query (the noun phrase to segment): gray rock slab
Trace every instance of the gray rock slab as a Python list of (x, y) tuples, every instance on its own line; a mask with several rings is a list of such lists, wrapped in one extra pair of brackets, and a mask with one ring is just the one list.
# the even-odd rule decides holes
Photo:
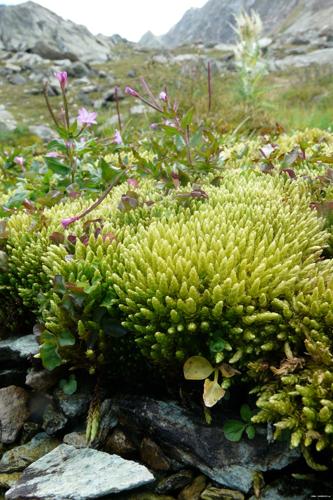
[(19, 337), (15, 337), (9, 338), (5, 340), (0, 341), (0, 361), (24, 361), (29, 357), (34, 355), (38, 353), (39, 347), (37, 340), (35, 335), (32, 334)]
[(195, 467), (218, 484), (247, 493), (252, 485), (254, 471), (281, 470), (300, 456), (298, 450), (289, 450), (289, 442), (280, 442), (268, 443), (266, 433), (260, 434), (259, 431), (253, 440), (243, 439), (237, 444), (226, 440), (221, 425), (208, 425), (197, 415), (190, 413), (174, 402), (160, 401), (148, 398), (131, 396), (112, 400), (113, 412), (117, 415), (121, 425), (133, 431), (147, 434), (158, 443), (168, 456), (187, 466)]
[(58, 447), (25, 469), (21, 478), (5, 495), (6, 500), (23, 500), (27, 499), (42, 500), (85, 500), (97, 498), (114, 493), (118, 493), (145, 485), (154, 481), (154, 477), (147, 468), (133, 461), (125, 460), (118, 456), (105, 453), (88, 448), (80, 449), (63, 444)]
[(45, 433), (39, 433), (31, 439), (32, 440), (24, 444), (11, 449), (4, 453), (0, 461), (0, 473), (10, 473), (24, 470), (26, 467), (51, 451), (60, 444), (58, 440), (51, 438)]
[(27, 407), (28, 399), (28, 393), (22, 388), (13, 385), (0, 389), (0, 443), (9, 444), (15, 442), (19, 432), (25, 422), (29, 418), (30, 413)]

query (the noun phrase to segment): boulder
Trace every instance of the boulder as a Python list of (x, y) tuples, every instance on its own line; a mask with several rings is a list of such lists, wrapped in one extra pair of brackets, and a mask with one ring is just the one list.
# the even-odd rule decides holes
[(28, 401), (28, 393), (23, 388), (11, 385), (5, 388), (0, 389), (0, 442), (6, 444), (11, 444), (15, 441), (23, 425), (30, 415), (30, 412), (27, 405)]
[(199, 416), (192, 414), (184, 409), (178, 403), (160, 401), (148, 398), (131, 396), (112, 400), (113, 410), (118, 417), (120, 424), (137, 433), (147, 434), (160, 446), (167, 456), (175, 459), (184, 465), (197, 468), (215, 482), (220, 485), (247, 493), (251, 489), (254, 471), (262, 472), (282, 469), (297, 459), (300, 455), (298, 450), (290, 450), (288, 442), (279, 442), (269, 443), (266, 437), (266, 431), (262, 427), (263, 433), (257, 432), (256, 437), (251, 441), (245, 438), (237, 444), (226, 440), (222, 427), (217, 425), (207, 425)]
[(21, 478), (6, 494), (5, 499), (10, 500), (23, 500), (27, 499), (42, 500), (87, 500), (140, 487), (154, 481), (154, 477), (146, 467), (129, 460), (125, 460), (116, 455), (112, 455), (89, 448), (80, 449), (63, 444), (58, 447), (25, 469)]
[(0, 5), (0, 39), (5, 50), (15, 52), (26, 52), (36, 54), (44, 58), (53, 60), (66, 58), (72, 61), (97, 61), (102, 62), (107, 60), (110, 56), (112, 45), (107, 39), (101, 40), (90, 33), (85, 27), (63, 19), (54, 13), (32, 1), (29, 1), (18, 5)]
[[(0, 362), (14, 362), (25, 361), (29, 358), (38, 353), (39, 347), (36, 336), (32, 334), (18, 337), (12, 337), (5, 340), (0, 341)], [(0, 117), (1, 115), (1, 109), (0, 111)]]
[(0, 461), (0, 473), (10, 473), (24, 470), (26, 467), (51, 451), (60, 444), (58, 440), (51, 438), (45, 433), (39, 433), (27, 443), (14, 448), (4, 453)]
[(6, 132), (15, 130), (17, 126), (17, 123), (12, 114), (8, 111), (7, 111), (3, 105), (0, 105), (0, 131), (2, 131)]

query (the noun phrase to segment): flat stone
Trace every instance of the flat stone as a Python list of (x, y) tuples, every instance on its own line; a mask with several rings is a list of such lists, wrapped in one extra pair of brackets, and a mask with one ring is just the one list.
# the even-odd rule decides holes
[(39, 349), (39, 346), (35, 335), (34, 334), (22, 336), (9, 338), (5, 340), (0, 341), (0, 361), (14, 361), (14, 362), (27, 360), (30, 357), (38, 353)]
[(66, 434), (63, 439), (63, 441), (65, 444), (73, 446), (77, 448), (84, 448), (88, 447), (87, 441), (86, 439), (85, 432), (71, 432), (73, 433)]
[(240, 492), (233, 490), (221, 488), (209, 487), (202, 492), (200, 498), (203, 500), (244, 500), (245, 498), (244, 494)]
[(25, 370), (13, 369), (8, 369), (6, 370), (0, 370), (0, 388), (2, 387), (6, 387), (12, 384), (15, 385), (23, 385), (25, 380), (26, 375), (26, 371)]
[(120, 429), (115, 429), (107, 439), (104, 448), (108, 453), (114, 453), (121, 456), (125, 458), (131, 457), (136, 451), (136, 447), (127, 435)]
[(71, 418), (76, 418), (83, 415), (87, 412), (91, 397), (88, 391), (83, 390), (79, 390), (71, 395), (66, 395), (61, 389), (57, 389), (54, 394), (57, 400), (59, 406), (66, 417)]
[(155, 489), (156, 493), (162, 494), (172, 492), (183, 488), (188, 485), (192, 481), (193, 477), (192, 471), (186, 470), (182, 470), (160, 481)]
[(0, 105), (0, 131), (12, 131), (16, 129), (17, 125), (17, 123), (13, 115), (8, 111), (7, 111), (3, 105)]
[(149, 438), (144, 438), (141, 443), (140, 448), (140, 453), (142, 461), (154, 470), (164, 471), (168, 471), (170, 468), (170, 462), (160, 447), (154, 441)]
[(63, 413), (60, 409), (56, 408), (54, 404), (50, 403), (46, 408), (43, 416), (43, 420), (42, 427), (48, 435), (55, 435), (59, 431), (65, 428), (68, 421), (68, 419)]
[(206, 486), (206, 477), (202, 475), (196, 477), (192, 483), (184, 488), (181, 492), (178, 497), (179, 500), (199, 500), (201, 496), (201, 494), (205, 488)]
[(46, 433), (38, 433), (32, 440), (25, 444), (14, 448), (4, 453), (0, 461), (0, 473), (9, 473), (21, 471), (25, 469), (29, 465), (48, 453), (58, 446), (60, 444), (58, 440), (50, 438)]
[(169, 457), (174, 459), (186, 466), (197, 468), (204, 474), (219, 485), (246, 493), (251, 489), (254, 471), (262, 472), (280, 470), (296, 460), (300, 455), (299, 450), (290, 450), (288, 442), (268, 442), (265, 429), (259, 427), (254, 440), (242, 439), (239, 443), (230, 442), (225, 438), (222, 425), (207, 425), (199, 415), (189, 412), (176, 403), (155, 400), (148, 398), (131, 396), (113, 400), (113, 409), (123, 427), (126, 427), (133, 432), (141, 432), (153, 439)]
[(55, 372), (50, 372), (46, 370), (42, 370), (38, 371), (31, 368), (26, 375), (25, 384), (31, 388), (36, 391), (46, 391), (56, 384), (58, 380), (58, 378)]
[(30, 414), (27, 406), (28, 400), (28, 393), (23, 388), (11, 385), (5, 388), (0, 389), (0, 442), (7, 444), (14, 443), (24, 423), (28, 418)]
[(149, 484), (154, 481), (154, 477), (147, 468), (132, 461), (125, 460), (118, 456), (105, 453), (88, 448), (80, 449), (63, 444), (28, 467), (23, 473), (22, 477), (5, 495), (6, 500), (23, 500), (27, 499), (42, 500), (87, 500), (114, 493), (118, 493)]
[(15, 472), (17, 473), (3, 474), (0, 473), (0, 489), (3, 488), (5, 489), (10, 488), (20, 479), (22, 474), (19, 472)]
[(29, 127), (29, 131), (40, 138), (44, 141), (48, 142), (49, 141), (56, 138), (56, 134), (55, 133), (50, 127), (43, 125), (33, 125)]

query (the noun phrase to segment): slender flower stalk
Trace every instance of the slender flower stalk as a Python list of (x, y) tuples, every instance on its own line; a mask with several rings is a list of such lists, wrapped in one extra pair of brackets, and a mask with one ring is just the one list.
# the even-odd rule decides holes
[(211, 69), (211, 64), (209, 60), (207, 69), (208, 85), (208, 110), (209, 114), (211, 112), (212, 100), (212, 88)]
[(56, 117), (51, 106), (48, 95), (48, 83), (49, 82), (45, 81), (43, 89), (43, 92), (46, 104), (47, 107), (51, 117), (57, 128), (60, 128), (60, 125), (57, 118)]
[(121, 178), (123, 176), (127, 174), (128, 173), (128, 169), (125, 170), (120, 172), (114, 179), (108, 187), (100, 197), (89, 207), (80, 214), (80, 215), (67, 218), (62, 220), (62, 223), (63, 227), (67, 227), (74, 222), (75, 222), (83, 218), (90, 213), (102, 203), (111, 191)]
[(120, 112), (119, 97), (119, 88), (117, 85), (115, 88), (115, 99), (118, 122), (118, 125), (120, 133), (122, 132), (122, 125)]

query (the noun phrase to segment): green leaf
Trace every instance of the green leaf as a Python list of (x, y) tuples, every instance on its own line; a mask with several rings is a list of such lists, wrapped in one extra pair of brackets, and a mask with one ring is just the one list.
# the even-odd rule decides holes
[(244, 404), (241, 407), (240, 412), (241, 418), (246, 422), (250, 422), (252, 417), (252, 412), (249, 406), (250, 405)]
[(66, 395), (71, 395), (75, 393), (77, 389), (77, 381), (74, 374), (71, 374), (68, 380), (64, 379), (61, 379), (59, 384), (61, 389)]
[(192, 121), (194, 110), (192, 109), (190, 109), (184, 116), (181, 121), (181, 124), (182, 128), (186, 128), (188, 126), (192, 123)]
[(229, 420), (224, 424), (223, 429), (223, 431), (226, 439), (233, 442), (237, 442), (241, 440), (244, 431), (246, 426), (245, 425), (242, 421), (238, 420)]
[(185, 380), (203, 380), (210, 376), (213, 373), (214, 369), (210, 363), (207, 359), (201, 356), (193, 356), (186, 361), (183, 368)]
[(58, 336), (57, 334), (58, 345), (62, 347), (71, 346), (75, 345), (75, 343), (76, 341), (74, 336), (68, 331), (62, 331)]
[(209, 408), (213, 407), (216, 403), (222, 399), (225, 394), (225, 390), (214, 380), (206, 379), (204, 383), (204, 389), (203, 398), (205, 406)]
[(247, 435), (250, 440), (254, 439), (256, 433), (255, 428), (253, 425), (250, 425), (246, 427), (245, 431)]
[(62, 163), (58, 160), (54, 158), (50, 157), (45, 157), (45, 160), (48, 167), (49, 168), (55, 173), (64, 176), (68, 175), (70, 171), (70, 168)]
[(41, 345), (40, 350), (40, 354), (43, 364), (43, 365), (46, 369), (51, 371), (62, 364), (62, 360), (57, 350), (57, 346), (53, 344), (49, 343), (45, 343)]
[(221, 352), (224, 350), (225, 346), (225, 341), (221, 340), (217, 340), (217, 341), (210, 342), (209, 347), (211, 352), (216, 353)]

